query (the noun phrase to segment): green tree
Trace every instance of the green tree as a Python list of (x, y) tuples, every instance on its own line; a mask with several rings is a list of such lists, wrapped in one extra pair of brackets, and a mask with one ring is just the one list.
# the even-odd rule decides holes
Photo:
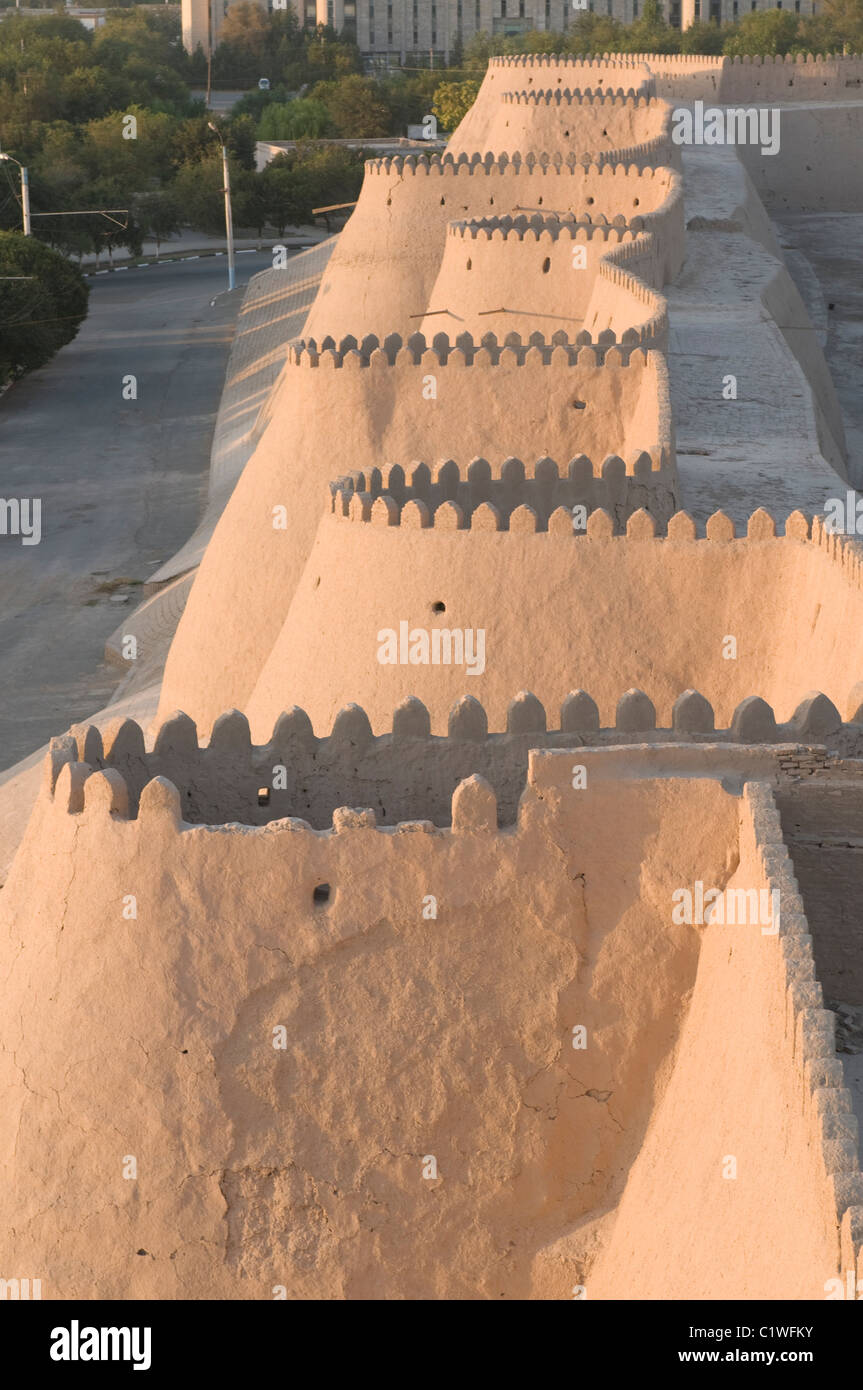
[(335, 127), (327, 107), (322, 101), (309, 98), (299, 98), (287, 103), (273, 103), (264, 110), (258, 129), (258, 138), (262, 140), (295, 140), (304, 137), (323, 138), (334, 133)]
[(684, 31), (681, 37), (681, 51), (688, 54), (721, 55), (724, 50), (724, 44), (732, 26), (720, 26), (714, 22), (698, 21)]
[(672, 53), (680, 50), (680, 31), (666, 23), (660, 0), (646, 0), (638, 19), (628, 26), (626, 36), (628, 51), (638, 53)]
[(66, 343), (74, 338), (87, 312), (88, 288), (79, 270), (64, 257), (34, 238), (11, 232), (0, 232), (0, 380), (43, 365)]
[(169, 115), (138, 106), (130, 106), (125, 112), (115, 111), (109, 115), (87, 123), (81, 135), (81, 153), (89, 168), (91, 177), (110, 177), (123, 189), (123, 197), (127, 199), (136, 192), (146, 190), (155, 182), (168, 180), (174, 174), (170, 156), (170, 141), (174, 122)]
[(824, 17), (829, 25), (833, 42), (831, 46), (834, 51), (863, 52), (863, 0), (825, 0), (823, 11)]
[(311, 210), (313, 205), (311, 184), (298, 175), (294, 162), (287, 155), (279, 155), (261, 173), (263, 205), (267, 222), (274, 227), (280, 237), (284, 235), (286, 227), (308, 224), (311, 220)]
[(326, 106), (338, 134), (345, 138), (371, 138), (383, 136), (390, 132), (390, 113), (374, 79), (352, 74), (332, 81), (318, 83), (311, 92), (311, 97), (322, 102)]
[(160, 189), (140, 194), (134, 201), (134, 218), (142, 238), (156, 241), (158, 259), (162, 241), (176, 234), (182, 227), (181, 207), (175, 194), (171, 189)]
[(267, 9), (252, 0), (242, 0), (229, 7), (222, 23), (219, 35), (219, 46), (249, 73), (258, 72), (259, 76), (264, 74), (263, 70), (269, 59), (272, 29)]
[(461, 82), (442, 82), (435, 93), (432, 110), (444, 132), (453, 133), (476, 99), (480, 84), (477, 80), (469, 79)]
[(251, 115), (234, 116), (232, 113), (227, 129), (225, 142), (240, 166), (248, 170), (253, 169), (255, 164), (255, 149), (257, 137), (256, 122)]
[(798, 20), (796, 14), (781, 10), (766, 10), (753, 12), (744, 16), (724, 40), (723, 50), (726, 55), (784, 55), (792, 51), (797, 34)]
[(626, 44), (626, 26), (614, 18), (589, 12), (579, 14), (566, 35), (565, 52), (585, 55), (624, 51)]
[[(205, 159), (186, 163), (181, 167), (173, 184), (172, 190), (182, 210), (184, 222), (207, 235), (224, 236), (225, 224), (222, 160), (214, 140), (212, 152)], [(228, 157), (232, 190), (241, 186), (243, 172), (235, 159)]]

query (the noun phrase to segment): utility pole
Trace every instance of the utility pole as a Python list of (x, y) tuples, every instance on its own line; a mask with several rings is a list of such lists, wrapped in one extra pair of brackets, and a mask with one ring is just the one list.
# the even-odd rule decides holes
[[(235, 272), (234, 249), (229, 167), (227, 145), (221, 144), (221, 150), (223, 173), (223, 190), (224, 194), (228, 265), (228, 291), (235, 289)], [(212, 122), (208, 122), (208, 128), (221, 137), (217, 128)]]
[(8, 154), (0, 153), (0, 160), (16, 163), (20, 169), (21, 187), (21, 200), (23, 227), (24, 236), (31, 236), (31, 221), (29, 195), (29, 184), (28, 169)]
[(211, 96), (212, 62), (213, 38), (213, 0), (208, 0), (207, 61), (207, 86), (205, 104), (205, 108), (209, 111)]
[(226, 228), (227, 244), (229, 290), (235, 289), (234, 247), (228, 155), (227, 147), (223, 144), (221, 148), (223, 167)]
[(21, 193), (23, 225), (23, 231), (25, 236), (31, 236), (30, 202), (29, 201), (29, 184), (28, 169), (22, 165), (21, 168)]

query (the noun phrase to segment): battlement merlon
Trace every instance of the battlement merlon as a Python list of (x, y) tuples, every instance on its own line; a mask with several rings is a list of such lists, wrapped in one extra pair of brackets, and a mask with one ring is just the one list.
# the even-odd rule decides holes
[(784, 1047), (787, 1063), (801, 1097), (804, 1122), (810, 1130), (812, 1146), (820, 1158), (824, 1187), (825, 1218), (836, 1229), (838, 1270), (858, 1269), (863, 1255), (863, 1176), (861, 1172), (858, 1124), (841, 1057), (836, 1052), (836, 1015), (825, 1009), (822, 988), (818, 980), (810, 930), (791, 858), (783, 837), (781, 821), (770, 782), (754, 780), (746, 783), (740, 805), (739, 854), (741, 863), (755, 867), (766, 892), (776, 930), (762, 935), (760, 950), (773, 953), (771, 964), (775, 972), (774, 988), (780, 1005), (784, 999)]
[(637, 88), (563, 88), (513, 90), (501, 93), (499, 99), (504, 105), (591, 106), (597, 105), (606, 108), (638, 107), (662, 100), (656, 96), (655, 79), (650, 78)]
[[(538, 510), (512, 496), (518, 489), (535, 482), (537, 495), (552, 492), (557, 482), (569, 482), (580, 488), (599, 476), (608, 480), (629, 477), (644, 481), (670, 463), (670, 459), (643, 451), (628, 461), (612, 454), (604, 459), (597, 474), (590, 460), (582, 455), (572, 460), (565, 471), (550, 458), (538, 459), (530, 476), (519, 458), (505, 460), (499, 475), (493, 475), (486, 460), (476, 458), (463, 473), (452, 459), (439, 462), (433, 472), (425, 463), (417, 463), (408, 478), (400, 464), (389, 467), (386, 485), (380, 470), (346, 475), (331, 482), (325, 494), (325, 509), (338, 519), (384, 526), (399, 526), (403, 512), (408, 513), (404, 523), (418, 529), (465, 530), (517, 530), (522, 534), (543, 533), (547, 527), (538, 525)], [(720, 544), (810, 541), (851, 573), (854, 583), (863, 584), (863, 543), (856, 537), (831, 531), (821, 515), (810, 519), (799, 509), (787, 515), (781, 534), (772, 515), (762, 507), (753, 512), (741, 537), (732, 518), (720, 509), (708, 518), (700, 535), (694, 519), (683, 509), (671, 515), (663, 535), (655, 518), (643, 509), (636, 509), (627, 519), (625, 530), (617, 530), (612, 515), (600, 506), (588, 512), (584, 527), (574, 524), (571, 509), (561, 505), (554, 507), (547, 521), (548, 536), (561, 540), (630, 541), (662, 544), (705, 543)], [(457, 500), (463, 484), (470, 495)], [(434, 493), (452, 493), (437, 500)], [(512, 513), (506, 525), (506, 507)]]
[[(686, 690), (673, 702), (669, 727), (658, 727), (656, 707), (644, 691), (632, 688), (618, 698), (613, 723), (603, 725), (598, 705), (585, 690), (571, 691), (560, 704), (558, 728), (549, 728), (545, 706), (530, 691), (522, 691), (508, 704), (505, 732), (491, 733), (483, 704), (465, 695), (451, 708), (446, 736), (432, 736), (429, 710), (414, 696), (403, 701), (392, 715), (392, 733), (375, 735), (364, 709), (350, 704), (339, 712), (328, 735), (317, 737), (306, 712), (295, 707), (279, 715), (268, 743), (253, 745), (247, 718), (235, 709), (216, 719), (208, 742), (200, 743), (194, 721), (180, 712), (163, 721), (149, 750), (141, 727), (131, 720), (118, 720), (103, 733), (90, 724), (52, 741), (43, 766), (42, 795), (65, 813), (76, 814), (85, 806), (85, 786), (95, 773), (104, 773), (112, 789), (109, 799), (100, 781), (103, 809), (123, 820), (136, 815), (147, 786), (161, 777), (184, 789), (183, 810), (188, 823), (268, 824), (303, 811), (310, 821), (324, 823), (347, 790), (353, 800), (378, 801), (384, 788), (388, 810), (380, 818), (391, 821), (424, 815), (447, 821), (453, 784), (478, 769), (496, 789), (505, 823), (514, 819), (530, 750), (578, 750), (578, 762), (589, 748), (601, 751), (607, 764), (615, 746), (625, 768), (634, 745), (653, 748), (660, 764), (670, 748), (692, 745), (681, 765), (697, 776), (707, 748), (738, 749), (773, 746), (799, 760), (801, 745), (811, 753), (814, 744), (825, 767), (829, 742), (850, 733), (863, 741), (863, 686), (856, 684), (845, 702), (846, 720), (823, 692), (809, 691), (786, 723), (779, 724), (769, 703), (754, 695), (738, 703), (727, 729), (716, 729), (713, 705), (697, 690)], [(261, 786), (267, 794), (262, 805), (257, 798)]]
[(614, 150), (593, 161), (590, 152), (580, 154), (529, 150), (525, 152), (508, 152), (478, 151), (454, 153), (443, 152), (396, 154), (368, 158), (364, 165), (367, 176), (413, 175), (420, 176), (455, 177), (477, 175), (516, 176), (526, 173), (535, 176), (551, 175), (576, 178), (616, 177), (643, 178), (670, 176), (674, 171), (670, 164), (660, 162), (655, 165), (636, 163), (629, 166), (619, 160), (609, 162), (608, 154), (615, 155)]
[[(447, 333), (436, 333), (430, 344), (421, 332), (404, 339), (395, 333), (382, 340), (371, 334), (359, 340), (351, 334), (337, 340), (327, 335), (319, 343), (314, 338), (293, 340), (288, 347), (287, 365), (291, 367), (316, 368), (422, 367), (428, 370), (447, 367), (495, 366), (502, 362), (517, 367), (580, 366), (585, 367), (643, 365), (651, 356), (642, 350), (645, 343), (651, 344), (667, 321), (667, 312), (660, 312), (650, 319), (647, 326), (627, 329), (619, 336), (611, 329), (600, 330), (595, 337), (587, 330), (579, 330), (572, 341), (561, 329), (549, 338), (537, 331), (524, 340), (516, 331), (501, 337), (490, 331), (477, 341), (469, 334), (460, 334), (451, 339)], [(650, 292), (631, 272), (626, 272), (634, 297), (640, 297), (639, 284)], [(665, 303), (661, 295), (656, 295), (657, 302)], [(620, 268), (611, 264), (609, 273)]]

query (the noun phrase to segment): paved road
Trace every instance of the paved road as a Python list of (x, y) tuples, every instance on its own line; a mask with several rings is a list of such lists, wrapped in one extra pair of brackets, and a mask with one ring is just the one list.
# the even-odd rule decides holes
[[(44, 368), (17, 384), (0, 401), (0, 497), (42, 499), (42, 539), (39, 545), (23, 545), (18, 536), (0, 535), (0, 769), (8, 767), (52, 736), (107, 703), (121, 675), (102, 660), (104, 641), (136, 599), (139, 585), (174, 553), (196, 526), (204, 501), (210, 445), (236, 313), (249, 275), (272, 264), (269, 252), (237, 257), (237, 291), (226, 295), (226, 259), (212, 258), (124, 271), (91, 279), (90, 314), (78, 337)], [(122, 377), (137, 377), (137, 400), (123, 400)], [(120, 580), (119, 592), (129, 595), (127, 607), (112, 601), (110, 590)]]

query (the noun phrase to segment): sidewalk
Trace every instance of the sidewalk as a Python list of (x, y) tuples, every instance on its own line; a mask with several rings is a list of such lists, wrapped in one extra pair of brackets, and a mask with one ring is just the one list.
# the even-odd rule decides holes
[[(188, 229), (174, 237), (162, 241), (158, 249), (155, 241), (145, 239), (141, 254), (132, 256), (126, 247), (115, 249), (112, 265), (105, 253), (88, 253), (82, 257), (81, 266), (85, 273), (92, 273), (134, 263), (163, 262), (197, 256), (227, 254), (225, 237), (213, 237)], [(286, 229), (283, 239), (272, 233), (261, 238), (254, 236), (237, 236), (234, 243), (236, 252), (265, 250), (277, 245), (286, 245), (291, 249), (317, 244), (328, 239), (331, 234), (318, 225)]]

